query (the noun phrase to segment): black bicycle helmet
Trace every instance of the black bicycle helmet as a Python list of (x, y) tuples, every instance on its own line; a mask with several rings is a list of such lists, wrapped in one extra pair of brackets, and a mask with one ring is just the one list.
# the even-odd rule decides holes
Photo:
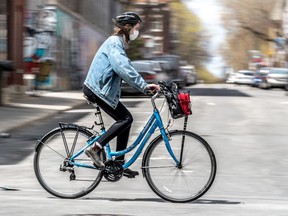
[(142, 22), (142, 21), (139, 15), (133, 12), (126, 12), (118, 16), (113, 19), (116, 25), (121, 26), (125, 26), (127, 24), (131, 24), (133, 26), (137, 24), (138, 23)]

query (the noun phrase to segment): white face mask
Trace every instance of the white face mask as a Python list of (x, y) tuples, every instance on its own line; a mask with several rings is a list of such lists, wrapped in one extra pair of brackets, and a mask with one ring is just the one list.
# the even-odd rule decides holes
[(136, 39), (138, 37), (139, 33), (139, 31), (138, 30), (134, 30), (133, 33), (129, 34), (129, 38), (131, 41)]

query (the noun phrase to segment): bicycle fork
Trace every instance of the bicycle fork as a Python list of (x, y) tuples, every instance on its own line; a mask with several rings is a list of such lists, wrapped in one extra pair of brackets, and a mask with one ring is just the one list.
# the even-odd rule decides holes
[(177, 165), (176, 164), (177, 168), (182, 169), (183, 165), (182, 164), (184, 148), (185, 140), (185, 133), (187, 128), (188, 116), (185, 116), (184, 120), (183, 135), (182, 133), (181, 145), (180, 156), (179, 161), (176, 157), (172, 149), (170, 144), (169, 143), (171, 140), (171, 138), (168, 131), (166, 132), (164, 131), (165, 134), (164, 137), (162, 133), (162, 135), (164, 139), (166, 144), (166, 147), (169, 153)]
[(182, 138), (181, 146), (180, 159), (178, 167), (179, 167), (181, 170), (182, 166), (183, 153), (184, 149), (185, 137), (185, 133), (187, 128), (188, 116), (185, 116), (184, 121), (183, 131)]

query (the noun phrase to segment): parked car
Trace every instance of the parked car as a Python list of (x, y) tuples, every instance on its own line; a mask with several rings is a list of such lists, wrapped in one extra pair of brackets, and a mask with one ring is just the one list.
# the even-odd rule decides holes
[(167, 81), (171, 80), (171, 77), (169, 71), (170, 73), (171, 67), (169, 63), (170, 62), (164, 61), (158, 61), (154, 60), (160, 65), (161, 69), (160, 71), (157, 71), (157, 82), (160, 81)]
[(288, 76), (288, 68), (269, 68), (269, 70), (266, 77), (266, 81), (260, 84), (260, 87), (266, 89), (274, 87), (286, 88)]
[(157, 56), (152, 59), (152, 60), (160, 62), (161, 65), (162, 63), (162, 69), (166, 72), (164, 73), (168, 76), (168, 80), (176, 82), (179, 88), (186, 86), (186, 80), (185, 76), (181, 73), (180, 67), (180, 63), (181, 59), (180, 56), (174, 55), (160, 55), (162, 56)]
[(231, 84), (235, 83), (236, 73), (229, 73), (226, 80), (226, 83)]
[(252, 80), (252, 84), (250, 84), (254, 87), (259, 87), (264, 83), (266, 83), (266, 79), (269, 71), (269, 68), (261, 68), (261, 69), (255, 72), (253, 77)]
[(196, 84), (198, 79), (198, 75), (196, 71), (194, 66), (190, 65), (185, 65), (187, 66), (180, 66), (180, 69), (182, 74), (185, 78), (186, 82), (186, 86), (191, 85), (192, 85)]
[(252, 84), (252, 80), (254, 75), (254, 72), (249, 70), (239, 70), (236, 74), (234, 83), (237, 84), (247, 84), (251, 85)]
[[(139, 60), (135, 61), (131, 61), (131, 63), (133, 66), (137, 71), (144, 79), (147, 83), (157, 83), (157, 72), (158, 74), (161, 70), (161, 67), (159, 63), (159, 62), (152, 61), (146, 60)], [(136, 94), (134, 93), (139, 93), (139, 91), (133, 87), (128, 84), (123, 80), (122, 83), (121, 89), (122, 93), (130, 93)]]

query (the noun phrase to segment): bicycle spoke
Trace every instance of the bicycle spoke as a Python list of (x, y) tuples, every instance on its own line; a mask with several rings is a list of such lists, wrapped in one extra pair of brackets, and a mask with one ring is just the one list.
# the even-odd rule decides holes
[(41, 142), (43, 141), (38, 140), (38, 142), (39, 142), (44, 145), (46, 146), (44, 147), (46, 147), (53, 151), (57, 154), (64, 159), (66, 158), (64, 155), (55, 150), (45, 143)]

